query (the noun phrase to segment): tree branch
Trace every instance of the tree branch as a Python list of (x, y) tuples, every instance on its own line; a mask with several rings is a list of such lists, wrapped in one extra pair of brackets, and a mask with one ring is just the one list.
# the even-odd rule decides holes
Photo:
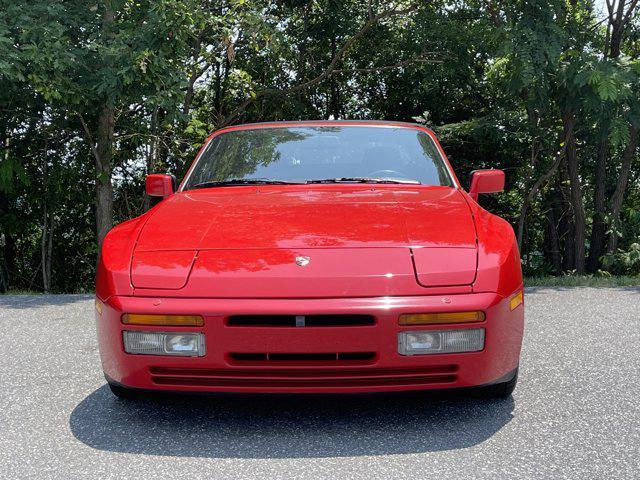
[(612, 23), (614, 19), (613, 14), (614, 16), (614, 10), (615, 0), (606, 0), (606, 4), (609, 16), (609, 19)]
[(191, 108), (191, 104), (193, 100), (195, 93), (194, 86), (198, 79), (211, 67), (211, 63), (205, 61), (203, 65), (199, 68), (197, 67), (201, 64), (198, 63), (192, 67), (191, 72), (189, 78), (187, 82), (187, 86), (185, 96), (183, 101), (182, 112), (183, 115), (188, 115)]
[(632, 0), (629, 5), (629, 8), (623, 19), (623, 24), (627, 24), (630, 20), (633, 12), (638, 4), (638, 0)]
[(625, 0), (619, 0), (618, 5), (618, 9), (616, 13), (616, 21), (620, 23), (624, 15)]
[(533, 185), (523, 201), (518, 222), (518, 230), (517, 235), (518, 247), (522, 248), (522, 243), (524, 228), (524, 224), (528, 208), (537, 194), (540, 188), (554, 175), (561, 163), (569, 140), (573, 132), (573, 125), (572, 123), (566, 131), (561, 144), (562, 148), (558, 152), (551, 167), (542, 175), (537, 180)]
[(418, 63), (443, 63), (443, 60), (431, 59), (420, 57), (416, 57), (418, 58), (413, 58), (402, 61), (395, 64), (376, 67), (364, 68), (342, 69), (336, 69), (331, 72), (332, 74), (347, 73), (370, 73), (391, 70), (411, 65)]
[(96, 145), (93, 139), (93, 137), (81, 113), (78, 112), (77, 115), (83, 128), (86, 138), (86, 140), (89, 144), (92, 152), (96, 161), (100, 163), (101, 159), (97, 151)]
[(487, 6), (487, 10), (495, 27), (500, 28), (501, 28), (503, 24), (502, 20), (499, 15), (499, 13), (494, 4), (491, 0), (487, 0), (486, 2)]

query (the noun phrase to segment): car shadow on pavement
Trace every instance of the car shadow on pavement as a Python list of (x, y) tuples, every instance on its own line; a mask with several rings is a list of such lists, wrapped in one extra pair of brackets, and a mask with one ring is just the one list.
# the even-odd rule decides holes
[(152, 398), (147, 400), (121, 400), (114, 397), (106, 385), (86, 397), (73, 411), (70, 417), (70, 429), (76, 438), (90, 447), (106, 451), (154, 455), (223, 458), (301, 458), (404, 454), (467, 448), (487, 440), (511, 420), (514, 406), (513, 398), (489, 400), (460, 397), (436, 397), (415, 394), (329, 397), (317, 396), (291, 397), (245, 397), (241, 396)]

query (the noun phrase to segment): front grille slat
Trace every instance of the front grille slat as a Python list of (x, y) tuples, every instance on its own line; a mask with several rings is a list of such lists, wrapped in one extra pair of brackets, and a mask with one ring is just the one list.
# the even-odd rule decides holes
[(236, 315), (228, 317), (226, 322), (227, 326), (236, 327), (344, 327), (371, 326), (375, 325), (375, 317), (368, 315), (324, 315)]
[(337, 354), (333, 353), (313, 353), (307, 354), (285, 353), (270, 353), (267, 357), (267, 361), (326, 361), (337, 360)]
[(391, 377), (374, 378), (362, 377), (320, 378), (258, 378), (254, 377), (248, 378), (207, 378), (185, 377), (152, 377), (153, 382), (160, 385), (219, 387), (259, 387), (263, 388), (280, 387), (341, 387), (412, 386), (417, 387), (427, 385), (454, 383), (457, 379), (457, 375), (435, 375), (431, 376)]
[(315, 353), (252, 353), (232, 353), (228, 354), (228, 361), (232, 364), (248, 364), (267, 365), (277, 363), (299, 363), (304, 365), (318, 363), (329, 365), (333, 364), (337, 365), (357, 363), (370, 363), (374, 361), (376, 357), (375, 352), (359, 352)]
[(337, 353), (337, 360), (348, 361), (360, 361), (369, 360), (375, 358), (375, 354), (368, 352), (349, 352), (345, 353)]
[(266, 353), (236, 353), (234, 354), (230, 354), (230, 358), (235, 361), (242, 362), (260, 362), (267, 361), (268, 357)]

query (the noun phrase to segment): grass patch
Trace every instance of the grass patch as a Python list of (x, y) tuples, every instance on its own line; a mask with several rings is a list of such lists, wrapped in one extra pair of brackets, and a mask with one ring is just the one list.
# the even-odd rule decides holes
[[(36, 290), (16, 289), (9, 289), (9, 290), (0, 294), (1, 295), (14, 295), (18, 296), (21, 295), (40, 296), (45, 295), (44, 292)], [(94, 294), (93, 290), (89, 291), (64, 292), (52, 292), (46, 295), (57, 295), (61, 294), (66, 295), (79, 295)]]
[(40, 291), (31, 290), (15, 289), (10, 289), (5, 292), (1, 293), (4, 295), (41, 295), (44, 294)]
[(568, 276), (551, 277), (553, 276), (537, 277), (525, 277), (524, 282), (526, 287), (540, 286), (555, 287), (609, 287), (636, 286), (640, 286), (640, 276), (608, 276), (600, 275), (596, 276), (590, 275), (579, 276), (575, 275), (566, 275)]

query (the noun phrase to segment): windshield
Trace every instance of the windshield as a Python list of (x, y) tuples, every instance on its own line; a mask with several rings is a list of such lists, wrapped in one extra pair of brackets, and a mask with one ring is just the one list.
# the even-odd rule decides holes
[(291, 127), (261, 128), (231, 131), (217, 135), (210, 142), (192, 170), (184, 186), (184, 190), (233, 184), (270, 183), (353, 182), (364, 183), (410, 183), (428, 185), (454, 186), (438, 149), (429, 135), (416, 129), (360, 126), (301, 126)]

